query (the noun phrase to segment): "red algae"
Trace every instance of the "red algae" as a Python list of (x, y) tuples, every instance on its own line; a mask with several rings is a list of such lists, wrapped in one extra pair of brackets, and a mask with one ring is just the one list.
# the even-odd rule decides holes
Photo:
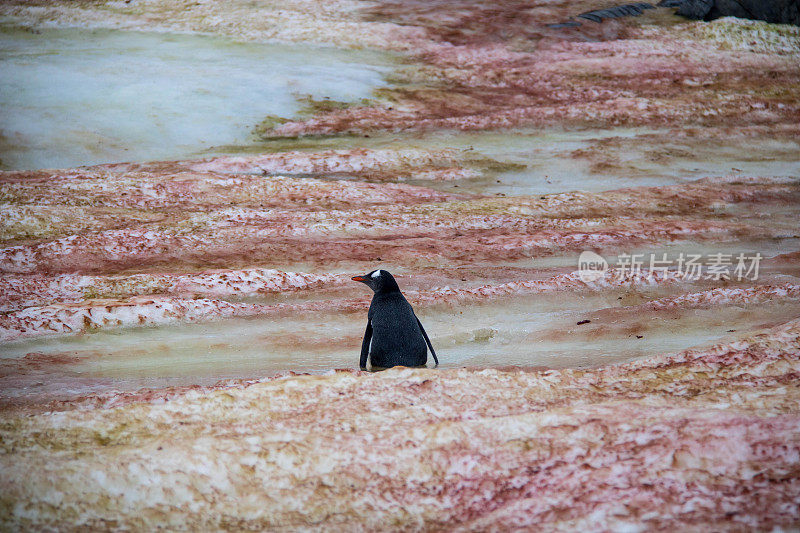
[[(258, 131), (264, 153), (221, 155), (190, 161), (120, 162), (81, 168), (0, 173), (0, 413), (0, 529), (383, 530), (784, 530), (800, 526), (800, 312), (798, 139), (800, 119), (800, 34), (795, 28), (731, 19), (690, 23), (659, 7), (640, 16), (560, 28), (549, 26), (600, 7), (596, 2), (370, 2), (298, 0), (281, 6), (240, 2), (24, 2), (0, 1), (0, 14), (35, 28), (40, 24), (217, 33), (245, 41), (279, 40), (389, 49), (403, 56), (388, 85), (358, 105), (330, 106)], [(351, 274), (390, 268), (428, 328), (443, 364), (440, 369), (337, 370), (351, 347), (354, 366), (370, 296), (349, 284)], [(732, 275), (693, 277), (677, 268), (624, 268), (621, 256), (668, 254), (726, 258), (759, 255), (762, 270), (742, 280)], [(567, 141), (545, 153), (533, 147), (503, 151), (523, 128), (541, 129), (541, 140), (562, 129), (598, 131), (589, 141)], [(564, 178), (540, 196), (492, 187), (515, 173), (550, 184), (547, 171), (561, 165)], [(594, 276), (576, 269), (581, 251), (600, 253), (608, 268)], [(585, 360), (583, 343), (613, 352)], [(476, 151), (480, 132), (497, 134)], [(577, 182), (602, 176), (590, 191)], [(251, 354), (234, 353), (243, 344), (255, 344)]]
[(155, 294), (173, 294), (194, 297), (199, 296), (248, 296), (315, 288), (325, 285), (329, 286), (341, 280), (330, 274), (315, 275), (307, 273), (283, 272), (272, 269), (253, 268), (244, 270), (221, 270), (190, 274), (140, 274), (128, 276), (85, 276), (65, 274), (56, 276), (32, 275), (5, 275), (0, 281), (0, 311), (9, 311), (54, 302), (76, 302), (85, 297), (116, 296), (131, 296)]
[[(28, 307), (0, 316), (0, 340), (9, 341), (45, 335), (83, 333), (112, 328), (143, 327), (218, 320), (227, 318), (261, 316), (283, 316), (287, 314), (356, 312), (367, 310), (367, 298), (355, 298), (266, 305), (255, 303), (231, 302), (219, 299), (199, 298), (198, 294), (228, 296), (243, 292), (241, 288), (224, 279), (227, 273), (215, 273), (202, 276), (182, 276), (164, 292), (193, 293), (191, 298), (160, 296), (136, 296), (125, 299), (76, 299), (70, 302)], [(694, 280), (684, 272), (610, 269), (597, 279), (583, 280), (580, 271), (540, 280), (520, 280), (502, 284), (455, 288), (448, 287), (406, 291), (406, 295), (413, 304), (420, 306), (488, 301), (501, 297), (551, 293), (561, 291), (573, 292), (652, 288), (691, 284)], [(689, 309), (731, 305), (746, 305), (774, 301), (791, 301), (800, 299), (800, 285), (787, 284), (780, 286), (761, 285), (754, 287), (720, 288), (654, 300), (637, 307), (638, 311), (654, 311), (668, 309)], [(307, 290), (336, 279), (331, 275), (327, 278), (294, 273), (291, 280)], [(244, 293), (278, 291), (262, 279), (248, 280)], [(127, 278), (128, 287), (142, 286), (135, 279)], [(45, 296), (27, 294), (28, 299)], [(139, 278), (154, 278), (140, 274)]]
[[(173, 213), (159, 223), (134, 224), (127, 228), (74, 234), (55, 239), (0, 249), (0, 270), (17, 273), (48, 272), (113, 272), (139, 265), (171, 263), (196, 264), (213, 268), (233, 264), (306, 261), (327, 264), (333, 255), (339, 260), (363, 261), (387, 255), (398, 261), (414, 262), (418, 258), (432, 254), (452, 260), (470, 255), (501, 260), (551, 253), (555, 249), (574, 249), (677, 241), (684, 238), (725, 240), (747, 238), (769, 238), (784, 234), (786, 229), (769, 228), (757, 219), (746, 223), (718, 218), (719, 207), (734, 204), (785, 204), (796, 201), (800, 193), (796, 180), (738, 179), (721, 181), (701, 180), (690, 184), (666, 187), (625, 189), (601, 193), (563, 193), (537, 198), (523, 197), (499, 199), (444, 197), (428, 189), (413, 188), (414, 200), (396, 185), (368, 185), (380, 194), (391, 196), (393, 205), (379, 208), (321, 209), (310, 211), (303, 207), (273, 209), (230, 206), (213, 210)], [(317, 189), (319, 182), (295, 180), (298, 192)], [(416, 203), (419, 196), (427, 196), (426, 203)], [(437, 239), (435, 247), (427, 239)]]
[[(112, 519), (121, 527), (143, 528), (168, 521), (201, 528), (219, 527), (235, 515), (249, 528), (292, 527), (314, 522), (330, 527), (358, 524), (365, 528), (411, 530), (444, 526), (474, 529), (492, 526), (554, 528), (580, 527), (669, 529), (690, 523), (702, 527), (788, 527), (800, 520), (794, 503), (800, 495), (800, 484), (794, 483), (800, 451), (797, 385), (800, 323), (795, 321), (736, 342), (593, 371), (447, 370), (394, 369), (375, 375), (353, 372), (218, 384), (210, 388), (191, 387), (82, 400), (73, 405), (93, 408), (7, 419), (2, 430), (5, 499), (14, 504), (4, 523), (31, 526), (58, 521), (66, 508), (88, 526)], [(162, 496), (163, 484), (192, 493), (193, 510)], [(112, 452), (121, 466), (113, 472), (99, 467)], [(78, 448), (89, 453), (76, 459), (61, 452)], [(61, 505), (52, 507), (46, 498), (56, 490)], [(312, 496), (321, 489), (328, 495), (321, 502)], [(292, 506), (300, 498), (312, 505)]]
[[(391, 92), (391, 105), (350, 108), (279, 126), (273, 133), (282, 136), (382, 130), (420, 130), (446, 128), (466, 130), (559, 125), (602, 127), (658, 125), (682, 123), (700, 126), (767, 124), (776, 126), (796, 124), (800, 111), (796, 99), (767, 96), (791, 94), (799, 80), (797, 33), (789, 30), (781, 53), (767, 55), (753, 46), (732, 50), (727, 30), (741, 40), (750, 30), (755, 38), (764, 25), (742, 23), (731, 29), (727, 19), (702, 25), (720, 29), (703, 34), (700, 23), (685, 23), (681, 28), (628, 21), (581, 25), (577, 30), (556, 32), (545, 29), (542, 19), (518, 26), (520, 20), (541, 15), (552, 22), (552, 13), (537, 7), (520, 8), (517, 2), (493, 3), (489, 18), (483, 19), (485, 7), (476, 2), (437, 5), (435, 19), (396, 3), (383, 3), (374, 10), (379, 17), (394, 20), (400, 17), (410, 25), (422, 24), (428, 33), (426, 42), (415, 38), (408, 46), (416, 53), (415, 59), (423, 64), (421, 77), (429, 81), (424, 89), (398, 89)], [(502, 40), (484, 27), (489, 21), (503, 21)], [(454, 36), (452, 16), (465, 24), (479, 25), (481, 29), (459, 27)]]

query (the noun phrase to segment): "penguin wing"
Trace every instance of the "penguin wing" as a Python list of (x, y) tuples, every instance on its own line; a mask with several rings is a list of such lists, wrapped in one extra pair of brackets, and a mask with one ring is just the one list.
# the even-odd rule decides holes
[(417, 323), (428, 346), (434, 359), (436, 367), (438, 367), (439, 363), (438, 359), (435, 352), (430, 340), (420, 320), (415, 316)]
[(368, 319), (367, 325), (362, 343), (360, 359), (360, 368), (365, 371), (369, 353), (369, 349), (373, 331), (372, 329), (371, 320)]

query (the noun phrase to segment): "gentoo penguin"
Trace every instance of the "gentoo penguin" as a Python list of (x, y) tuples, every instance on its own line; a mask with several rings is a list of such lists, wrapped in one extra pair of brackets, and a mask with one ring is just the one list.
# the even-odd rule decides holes
[(374, 292), (368, 313), (368, 321), (361, 349), (360, 368), (366, 370), (368, 356), (374, 369), (388, 368), (399, 365), (411, 367), (424, 366), (427, 361), (427, 349), (429, 347), (437, 367), (439, 362), (427, 334), (412, 308), (401, 292), (393, 276), (386, 270), (375, 270), (363, 276), (353, 276), (352, 280), (362, 282), (369, 286)]

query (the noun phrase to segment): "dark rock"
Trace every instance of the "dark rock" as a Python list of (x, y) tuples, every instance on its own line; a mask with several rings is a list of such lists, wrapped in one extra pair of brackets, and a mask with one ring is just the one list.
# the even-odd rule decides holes
[(760, 20), (773, 23), (780, 23), (800, 25), (800, 0), (662, 0), (657, 6), (662, 7), (677, 7), (677, 14), (688, 18), (707, 21), (722, 17), (729, 16), (755, 20)]
[(547, 25), (547, 27), (556, 29), (561, 28), (565, 28), (576, 27), (581, 25), (580, 22), (574, 21), (567, 21), (561, 23), (551, 24)]
[(678, 15), (697, 20), (704, 20), (706, 16), (712, 8), (715, 0), (686, 0), (681, 4), (679, 5), (676, 12)]
[[(625, 17), (626, 16), (639, 16), (646, 10), (656, 8), (653, 5), (645, 2), (639, 2), (637, 3), (627, 4), (606, 9), (597, 10), (586, 12), (576, 16), (593, 22), (600, 23), (604, 19)], [(580, 26), (582, 23), (572, 20), (560, 23), (552, 24), (548, 24), (547, 27), (552, 28), (566, 28)], [(685, 1), (683, 0), (669, 0), (672, 1)]]
[(602, 21), (601, 17), (593, 13), (584, 13), (586, 14), (582, 14), (578, 15), (579, 18), (583, 18), (590, 21), (598, 23)]
[(716, 0), (707, 18), (712, 19), (727, 16), (732, 16), (776, 23), (786, 23), (800, 25), (800, 1), (796, 0)]
[(638, 16), (642, 14), (645, 9), (652, 9), (655, 7), (649, 3), (641, 2), (639, 3), (627, 4), (606, 9), (596, 10), (580, 14), (578, 17), (595, 22), (600, 22), (604, 19), (625, 17), (626, 16)]

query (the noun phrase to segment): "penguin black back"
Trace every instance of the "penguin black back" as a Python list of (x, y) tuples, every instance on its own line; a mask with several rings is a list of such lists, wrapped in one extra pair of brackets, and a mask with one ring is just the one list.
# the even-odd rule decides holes
[(424, 366), (427, 362), (427, 351), (429, 347), (437, 367), (438, 359), (425, 330), (414, 312), (412, 307), (402, 294), (393, 276), (386, 270), (375, 270), (363, 276), (355, 276), (351, 279), (367, 284), (374, 292), (368, 314), (368, 321), (361, 349), (360, 368), (366, 370), (367, 358), (371, 362), (373, 369), (397, 366)]

